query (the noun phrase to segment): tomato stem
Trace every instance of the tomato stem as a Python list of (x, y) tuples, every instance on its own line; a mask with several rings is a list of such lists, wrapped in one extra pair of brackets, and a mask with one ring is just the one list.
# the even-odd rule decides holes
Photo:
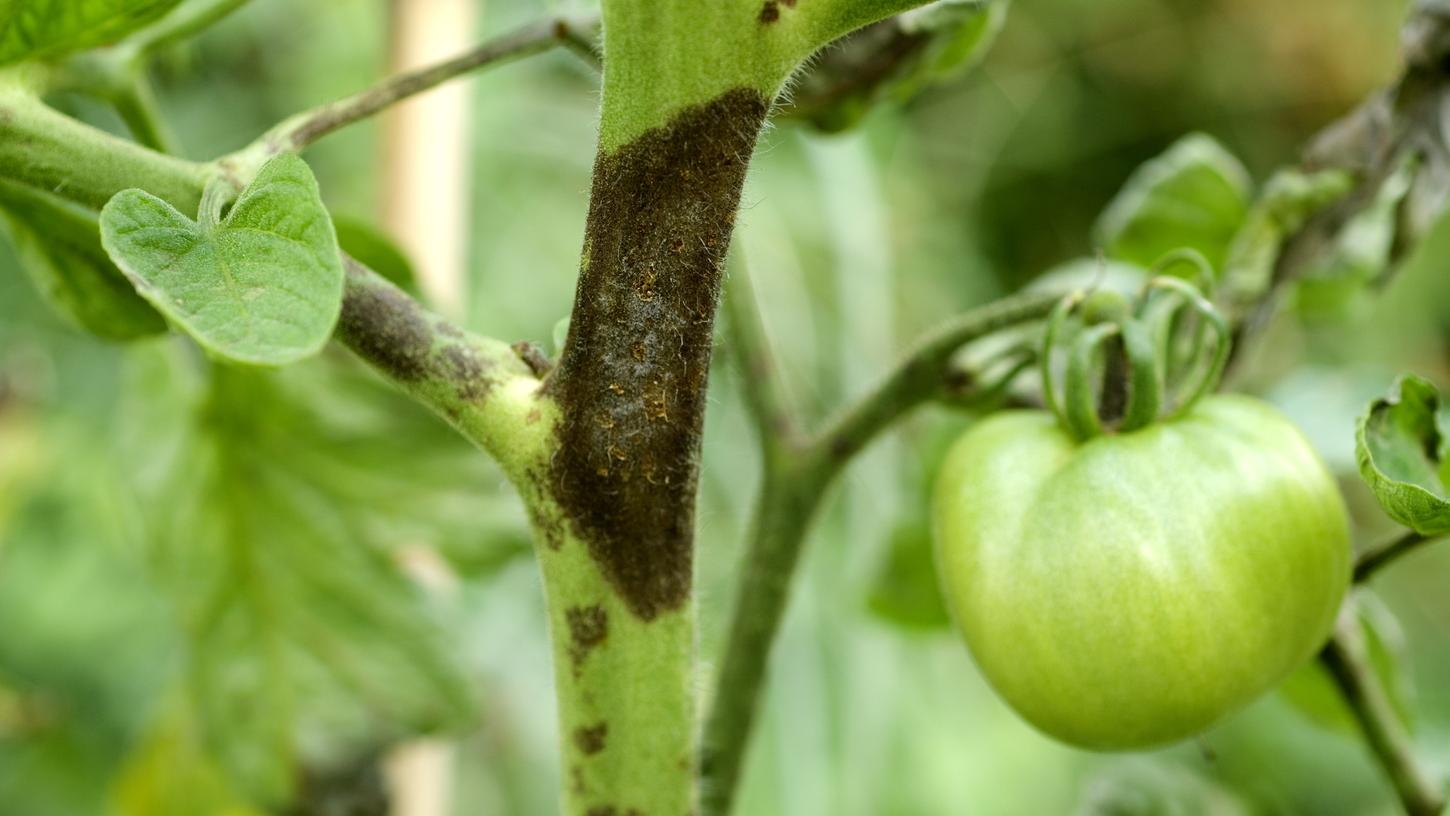
[(1320, 655), (1320, 661), (1328, 670), (1360, 726), (1371, 749), (1392, 783), (1401, 802), (1409, 816), (1434, 816), (1442, 811), (1447, 803), (1444, 787), (1415, 757), (1413, 741), (1396, 712), (1386, 689), (1372, 667), (1362, 631), (1351, 601), (1343, 607), (1332, 637)]

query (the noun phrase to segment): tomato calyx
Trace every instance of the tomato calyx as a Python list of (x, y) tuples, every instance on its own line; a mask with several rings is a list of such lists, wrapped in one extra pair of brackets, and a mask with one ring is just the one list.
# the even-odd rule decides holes
[[(1180, 416), (1217, 387), (1227, 363), (1231, 340), (1230, 325), (1205, 294), (1214, 281), (1209, 263), (1193, 249), (1171, 252), (1154, 264), (1150, 278), (1132, 302), (1116, 292), (1080, 290), (1062, 298), (1047, 320), (1039, 360), (1045, 403), (1066, 430), (1081, 441), (1105, 434), (1132, 432), (1158, 421)], [(1175, 266), (1186, 266), (1197, 273), (1198, 285), (1167, 272)], [(1109, 388), (1126, 386), (1126, 398), (1110, 408)], [(1066, 358), (1059, 384), (1056, 361)]]

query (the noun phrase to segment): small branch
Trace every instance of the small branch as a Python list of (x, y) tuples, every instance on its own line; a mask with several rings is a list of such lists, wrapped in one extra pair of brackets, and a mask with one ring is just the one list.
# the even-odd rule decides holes
[(0, 177), (48, 191), (98, 211), (117, 191), (138, 186), (164, 199), (184, 213), (195, 213), (206, 182), (214, 170), (209, 166), (167, 156), (62, 115), (34, 97), (21, 93), (0, 92)]
[(779, 377), (778, 367), (760, 313), (755, 291), (741, 251), (737, 250), (729, 258), (730, 269), (726, 284), (725, 305), (729, 337), (743, 374), (742, 386), (763, 447), (769, 453), (782, 447), (796, 447), (800, 441), (801, 430), (797, 416), (791, 408)]
[(701, 747), (701, 813), (705, 816), (729, 816), (763, 694), (772, 646), (788, 604), (793, 577), (806, 538), (825, 493), (839, 468), (819, 457), (799, 456), (788, 459), (767, 459), (753, 517), (748, 548), (742, 561), (724, 656), (715, 681), (715, 696), (708, 710)]
[(577, 43), (594, 24), (590, 21), (559, 18), (529, 25), (498, 37), (441, 63), (393, 76), (370, 88), (354, 95), (293, 116), (266, 133), (240, 153), (258, 163), (278, 153), (298, 151), (339, 129), (370, 117), (399, 101), (431, 89), (451, 79), (475, 70), (548, 50), (559, 45)]
[(560, 17), (555, 20), (556, 34), (562, 46), (575, 54), (582, 60), (597, 70), (602, 72), (604, 60), (599, 37), (599, 20), (595, 18), (569, 19)]
[(1334, 635), (1320, 655), (1321, 662), (1328, 670), (1363, 731), (1371, 749), (1392, 783), (1399, 798), (1409, 816), (1436, 816), (1445, 808), (1447, 801), (1443, 788), (1415, 758), (1412, 740), (1395, 712), (1388, 693), (1371, 666), (1361, 629), (1352, 602), (1345, 605), (1336, 624)]
[(1060, 293), (1034, 293), (1012, 296), (964, 314), (925, 336), (910, 349), (905, 358), (880, 385), (833, 421), (814, 443), (837, 460), (849, 460), (885, 429), (906, 413), (937, 396), (946, 385), (943, 375), (956, 351), (968, 343), (1009, 327), (1043, 318), (1061, 298)]
[[(1034, 293), (1007, 298), (962, 315), (920, 339), (884, 381), (810, 441), (781, 456), (771, 456), (772, 447), (767, 443), (764, 475), (739, 584), (725, 652), (715, 684), (716, 695), (706, 721), (702, 749), (702, 812), (707, 816), (728, 815), (763, 692), (770, 651), (789, 599), (790, 586), (807, 534), (827, 490), (856, 453), (909, 411), (941, 395), (963, 401), (981, 380), (952, 367), (954, 354), (964, 345), (998, 331), (1045, 317), (1059, 299), (1061, 294)], [(753, 367), (747, 367), (750, 404), (762, 436), (775, 432), (780, 400)], [(769, 359), (768, 345), (755, 313), (740, 316), (742, 290), (739, 273), (731, 279), (731, 321), (745, 323), (745, 349), (755, 360)]]
[(525, 425), (539, 381), (519, 351), (502, 341), (472, 335), (429, 311), (396, 286), (351, 257), (343, 255), (346, 276), (342, 309), (334, 338), (415, 399), (440, 415), (507, 467), (511, 464), (509, 449), (516, 442), (515, 433)]
[(1377, 572), (1402, 556), (1428, 543), (1440, 540), (1442, 536), (1426, 536), (1414, 531), (1408, 531), (1399, 537), (1372, 547), (1360, 555), (1356, 561), (1353, 576), (1356, 583), (1366, 582)]

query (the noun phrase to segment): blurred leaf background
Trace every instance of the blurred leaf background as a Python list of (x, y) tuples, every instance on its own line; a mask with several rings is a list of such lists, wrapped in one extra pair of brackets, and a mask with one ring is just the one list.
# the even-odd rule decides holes
[[(0, 244), (0, 815), (253, 814), (250, 804), (372, 796), (384, 787), (379, 764), (403, 738), (441, 732), (450, 746), (452, 813), (552, 813), (558, 776), (543, 610), (522, 513), (498, 473), (432, 418), (388, 390), (339, 350), (281, 373), (220, 372), (175, 337), (116, 347), (61, 324), (33, 293), (8, 244)], [(748, 256), (795, 401), (816, 418), (869, 385), (916, 332), (1095, 250), (1093, 224), (1134, 169), (1194, 130), (1219, 139), (1261, 183), (1316, 131), (1395, 76), (1403, 0), (1047, 0), (1017, 3), (982, 65), (903, 103), (885, 103), (845, 134), (823, 135), (786, 121), (767, 132), (749, 179), (735, 250)], [(1273, 694), (1194, 743), (1146, 755), (1088, 755), (1041, 738), (992, 696), (934, 606), (923, 520), (934, 463), (969, 417), (933, 409), (914, 418), (855, 463), (816, 528), (775, 655), (769, 695), (738, 810), (752, 816), (933, 816), (937, 814), (1395, 814), (1387, 783), (1312, 677), (1296, 679), (1294, 699)], [(492, 335), (547, 344), (573, 293), (593, 150), (597, 77), (574, 57), (556, 52), (467, 80), (470, 190), (465, 296), (440, 306)], [(1236, 386), (1268, 397), (1297, 420), (1341, 477), (1364, 543), (1392, 533), (1354, 474), (1353, 418), (1404, 369), (1447, 383), (1450, 228), (1440, 226), (1383, 295), (1356, 297), (1331, 313), (1287, 311), (1254, 350)], [(380, 0), (258, 0), (165, 57), (155, 72), (161, 102), (189, 156), (206, 159), (241, 146), (286, 114), (353, 91), (386, 72), (390, 8)], [(1422, 751), (1435, 769), (1450, 767), (1450, 548), (1419, 553), (1375, 582), (1376, 652), (1399, 654), (1398, 681)], [(699, 519), (702, 691), (719, 648), (758, 466), (733, 366), (722, 353), (713, 378)], [(371, 223), (383, 209), (381, 128), (369, 123), (326, 140), (307, 154), (333, 211)], [(570, 7), (536, 0), (479, 0), (479, 37)], [(83, 98), (57, 98), (58, 106), (119, 133), (115, 116)]]

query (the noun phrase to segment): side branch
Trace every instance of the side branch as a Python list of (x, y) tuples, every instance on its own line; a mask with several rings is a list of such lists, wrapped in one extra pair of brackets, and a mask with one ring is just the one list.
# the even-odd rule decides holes
[(498, 37), (445, 61), (391, 77), (364, 91), (293, 116), (279, 124), (241, 151), (240, 155), (257, 164), (276, 154), (297, 151), (342, 128), (375, 115), (390, 106), (471, 71), (539, 53), (560, 45), (579, 51), (597, 27), (597, 20), (560, 17), (528, 25)]
[(415, 399), (444, 417), (464, 435), (497, 458), (513, 478), (523, 477), (513, 466), (522, 465), (525, 458), (513, 449), (521, 444), (519, 432), (526, 425), (540, 381), (515, 347), (495, 339), (473, 335), (429, 311), (402, 290), (351, 257), (343, 255), (346, 277), (341, 315), (334, 335), (337, 340)]
[[(500, 341), (473, 336), (432, 314), (412, 298), (358, 262), (345, 257), (346, 276), (343, 305), (335, 337), (416, 399), (443, 415), (508, 468), (519, 458), (527, 434), (518, 433), (529, 421), (539, 381), (519, 353)], [(214, 166), (163, 155), (55, 112), (35, 98), (16, 92), (3, 92), (0, 101), (0, 179), (43, 190), (96, 211), (122, 189), (138, 187), (159, 196), (183, 212), (195, 212), (207, 180), (216, 172)]]
[(1320, 655), (1320, 661), (1328, 670), (1363, 731), (1371, 749), (1390, 779), (1402, 804), (1409, 816), (1436, 816), (1446, 807), (1447, 799), (1443, 788), (1416, 759), (1411, 738), (1398, 718), (1386, 690), (1371, 666), (1362, 632), (1351, 602), (1342, 610), (1332, 638)]
[(1353, 576), (1355, 583), (1365, 582), (1381, 569), (1403, 556), (1425, 544), (1440, 540), (1441, 536), (1426, 536), (1414, 531), (1409, 531), (1397, 538), (1377, 545), (1362, 553), (1356, 561)]
[[(702, 751), (702, 812), (708, 816), (729, 814), (764, 685), (771, 649), (786, 608), (793, 577), (807, 534), (828, 489), (853, 456), (903, 415), (949, 390), (952, 358), (960, 347), (1000, 330), (1046, 317), (1060, 295), (1034, 293), (1008, 298), (961, 315), (919, 340), (884, 381), (812, 439), (786, 447), (776, 425), (790, 415), (784, 411), (769, 363), (770, 355), (753, 298), (738, 272), (733, 278), (729, 309), (738, 353), (746, 360), (747, 386), (765, 454), (763, 481), (751, 529), (749, 546), (743, 561), (727, 643), (714, 688), (716, 695), (707, 716)], [(950, 394), (962, 398), (960, 386)]]
[(1061, 294), (1032, 292), (1010, 297), (963, 314), (917, 341), (891, 374), (871, 392), (833, 421), (814, 443), (844, 464), (885, 429), (908, 412), (940, 395), (945, 385), (944, 376), (955, 353), (966, 344), (1006, 328), (1044, 318), (1061, 298)]

